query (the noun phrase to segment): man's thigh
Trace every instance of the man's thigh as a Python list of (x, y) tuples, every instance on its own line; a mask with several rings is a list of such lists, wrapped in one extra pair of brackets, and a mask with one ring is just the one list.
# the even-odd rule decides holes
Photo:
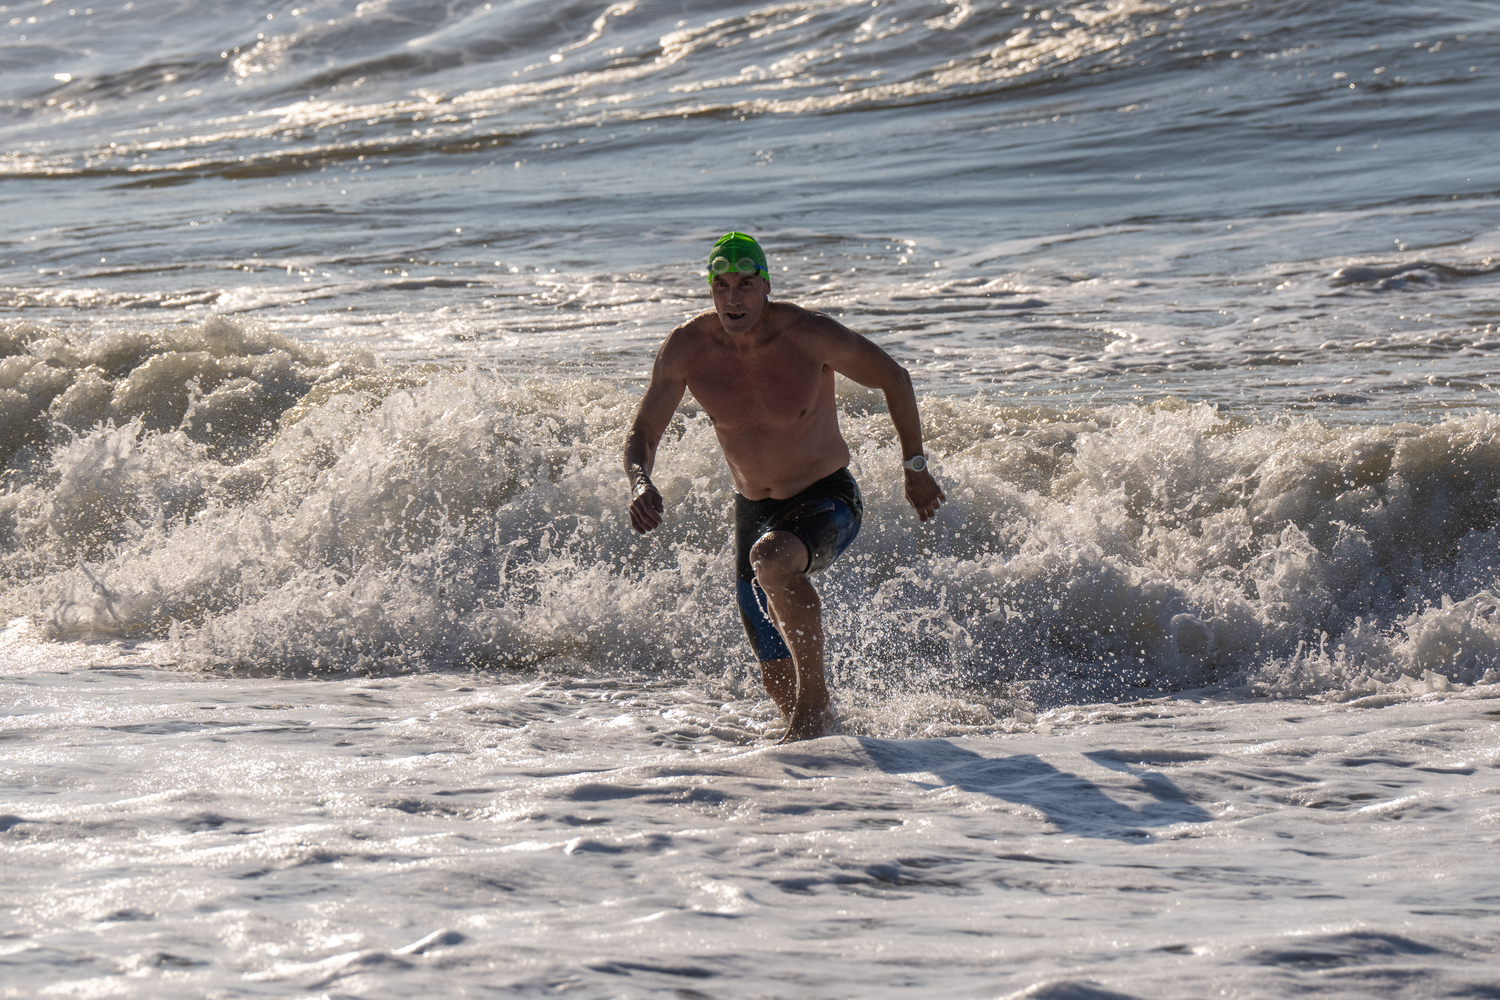
[(765, 532), (783, 532), (797, 538), (807, 550), (806, 562), (800, 571), (815, 574), (825, 569), (846, 550), (860, 531), (861, 517), (858, 509), (839, 499), (828, 497), (818, 497), (793, 505), (765, 525)]

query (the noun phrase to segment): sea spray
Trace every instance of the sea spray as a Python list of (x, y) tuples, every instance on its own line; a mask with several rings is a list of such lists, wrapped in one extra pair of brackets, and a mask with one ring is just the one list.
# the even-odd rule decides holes
[[(646, 537), (628, 529), (618, 451), (638, 396), (622, 385), (555, 372), (528, 378), (440, 366), (398, 369), (352, 355), (333, 360), (221, 321), (132, 343), (110, 393), (111, 417), (79, 432), (60, 403), (32, 409), (40, 428), (0, 497), (9, 611), (30, 613), (57, 637), (174, 635), (180, 663), (210, 670), (391, 672), (455, 667), (662, 671), (743, 681), (754, 672), (729, 599), (727, 514), (733, 489), (706, 416), (689, 402), (667, 430), (655, 476), (667, 500), (668, 522)], [(845, 700), (967, 690), (1039, 705), (1217, 685), (1316, 695), (1438, 670), (1456, 684), (1474, 683), (1496, 664), (1500, 418), (1480, 413), (1425, 426), (1331, 427), (1305, 417), (1252, 423), (1212, 407), (1174, 402), (1061, 411), (977, 395), (931, 401), (928, 434), (950, 502), (937, 520), (919, 526), (899, 493), (897, 445), (878, 396), (841, 381), (845, 431), (869, 502), (863, 535), (838, 566), (822, 577), (834, 675)], [(136, 372), (199, 354), (240, 375), (194, 389), (171, 404), (135, 385)], [(262, 399), (258, 429), (243, 419), (202, 419), (231, 390)], [(51, 365), (75, 386), (100, 369), (98, 352), (74, 351), (74, 366)], [(294, 392), (266, 373), (301, 372)], [(67, 358), (66, 340), (53, 338), (47, 357)], [(118, 400), (144, 400), (133, 414)]]

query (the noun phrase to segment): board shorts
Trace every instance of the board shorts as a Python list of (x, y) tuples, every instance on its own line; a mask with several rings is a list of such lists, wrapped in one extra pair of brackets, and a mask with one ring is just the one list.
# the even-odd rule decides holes
[(735, 529), (737, 553), (737, 600), (747, 635), (761, 662), (790, 658), (790, 651), (769, 617), (765, 594), (755, 579), (749, 556), (752, 547), (762, 536), (771, 531), (788, 531), (804, 543), (810, 555), (804, 573), (816, 573), (828, 567), (857, 536), (862, 522), (863, 500), (856, 481), (845, 467), (825, 477), (791, 498), (753, 501), (735, 493)]

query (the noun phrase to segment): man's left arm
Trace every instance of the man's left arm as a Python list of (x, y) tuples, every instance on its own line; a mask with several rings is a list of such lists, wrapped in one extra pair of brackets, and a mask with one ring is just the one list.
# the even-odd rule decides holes
[[(828, 364), (836, 371), (864, 386), (882, 391), (901, 446), (903, 461), (924, 453), (920, 417), (912, 381), (907, 371), (878, 345), (829, 318), (820, 314), (818, 326), (826, 347)], [(934, 516), (946, 497), (928, 470), (918, 471), (903, 468), (906, 498), (924, 522)]]

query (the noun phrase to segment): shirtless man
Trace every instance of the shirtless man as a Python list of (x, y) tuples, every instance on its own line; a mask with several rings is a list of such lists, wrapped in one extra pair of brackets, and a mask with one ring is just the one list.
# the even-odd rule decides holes
[(624, 465), (633, 490), (629, 513), (634, 530), (645, 533), (661, 524), (665, 504), (650, 478), (659, 441), (687, 389), (710, 417), (734, 481), (739, 606), (746, 631), (761, 663), (763, 684), (789, 723), (783, 742), (817, 738), (829, 732), (834, 721), (825, 680), (821, 605), (809, 575), (827, 567), (858, 534), (863, 508), (859, 488), (846, 468), (851, 455), (839, 429), (834, 390), (836, 372), (883, 393), (902, 448), (906, 498), (923, 522), (935, 515), (945, 496), (926, 468), (917, 403), (908, 373), (878, 346), (824, 314), (769, 299), (770, 284), (765, 255), (753, 238), (733, 231), (720, 238), (708, 255), (713, 308), (674, 330), (659, 349), (647, 389), (624, 445)]

